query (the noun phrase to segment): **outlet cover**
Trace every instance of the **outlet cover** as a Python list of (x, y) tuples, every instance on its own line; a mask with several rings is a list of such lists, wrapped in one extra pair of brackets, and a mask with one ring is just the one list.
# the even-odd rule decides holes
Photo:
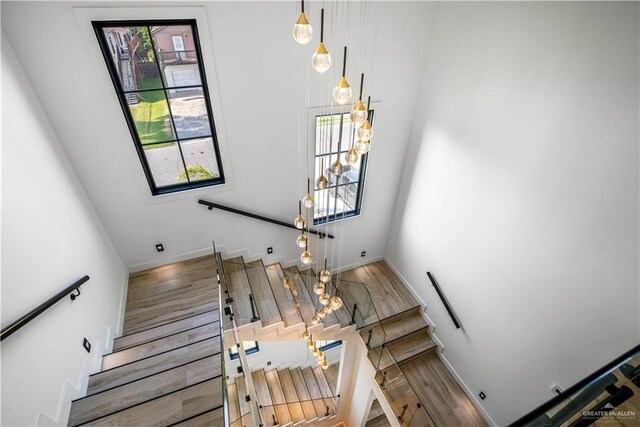
[(83, 346), (87, 352), (90, 352), (91, 350), (91, 344), (85, 337), (83, 341)]
[(366, 251), (362, 251), (361, 253), (361, 257), (365, 257), (366, 255)]
[(160, 243), (155, 245), (157, 252), (163, 252), (164, 250), (163, 244)]
[(486, 395), (482, 390), (479, 394), (479, 397), (483, 400), (485, 400), (486, 396)]
[(272, 247), (268, 247), (267, 250), (267, 254), (271, 254), (273, 253), (273, 249)]

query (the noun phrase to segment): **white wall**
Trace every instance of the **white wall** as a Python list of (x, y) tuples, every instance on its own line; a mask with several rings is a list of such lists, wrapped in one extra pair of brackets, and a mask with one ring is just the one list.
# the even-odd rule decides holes
[[(81, 296), (73, 302), (67, 297), (4, 341), (1, 348), (2, 384), (2, 425), (12, 426), (60, 423), (66, 425), (70, 401), (84, 391), (89, 371), (99, 367), (99, 356), (111, 345), (112, 335), (120, 331), (127, 273), (76, 176), (4, 33), (2, 40), (2, 328), (85, 274), (91, 279), (81, 287)], [(81, 345), (85, 336), (93, 345), (90, 356)]]
[[(73, 7), (84, 3), (56, 2), (3, 2), (3, 27), (16, 46), (17, 54), (80, 178), (125, 263), (134, 270), (210, 251), (212, 238), (229, 252), (246, 248), (251, 255), (266, 255), (266, 247), (273, 246), (275, 256), (290, 262), (300, 255), (294, 243), (295, 232), (218, 211), (210, 212), (195, 203), (200, 197), (289, 221), (297, 215), (297, 202), (306, 183), (297, 148), (297, 138), (305, 139), (306, 108), (326, 104), (331, 88), (338, 80), (346, 26), (336, 18), (351, 9), (349, 78), (355, 89), (361, 69), (366, 72), (365, 91), (383, 104), (384, 114), (376, 114), (376, 135), (372, 144), (362, 217), (346, 221), (334, 232), (344, 238), (343, 265), (360, 261), (360, 252), (366, 249), (369, 259), (381, 256), (392, 213), (396, 188), (398, 184), (426, 53), (424, 47), (434, 5), (423, 3), (327, 3), (326, 44), (334, 55), (336, 66), (326, 75), (310, 74), (309, 60), (319, 36), (319, 3), (307, 4), (308, 15), (316, 27), (315, 41), (304, 48), (294, 43), (290, 32), (299, 12), (298, 2), (218, 2), (188, 3), (203, 6), (210, 28), (200, 29), (213, 45), (203, 53), (212, 57), (216, 67), (207, 69), (208, 81), (217, 83), (220, 108), (214, 112), (221, 142), (227, 150), (222, 162), (230, 178), (226, 186), (152, 200), (109, 77), (87, 19), (77, 19)], [(358, 29), (366, 5), (369, 19), (365, 33)], [(143, 2), (152, 17), (160, 3)], [(154, 244), (162, 241), (167, 251), (157, 255)], [(309, 103), (302, 101), (307, 87), (312, 87)], [(356, 47), (367, 45), (366, 55)], [(52, 47), (43, 50), (42, 40)], [(96, 7), (107, 3), (91, 2)]]
[[(638, 22), (638, 3), (480, 3), (440, 3), (430, 44), (428, 61), (400, 192), (386, 252), (390, 260), (427, 303), (427, 314), (436, 324), (435, 333), (445, 346), (444, 355), (476, 396), (482, 390), (488, 395), (483, 404), (498, 425), (504, 425), (552, 397), (550, 387), (556, 383), (566, 388), (639, 342), (639, 255)], [(455, 330), (425, 273), (432, 270), (464, 327), (462, 331)]]

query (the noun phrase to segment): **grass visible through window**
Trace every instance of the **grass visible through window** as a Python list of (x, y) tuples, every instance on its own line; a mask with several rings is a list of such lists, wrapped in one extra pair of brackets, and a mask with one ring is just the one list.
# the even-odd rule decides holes
[[(137, 94), (139, 102), (130, 106), (131, 112), (142, 143), (145, 144), (173, 139), (171, 128), (171, 123), (167, 101), (164, 90), (141, 92)], [(139, 85), (140, 89), (147, 89), (163, 87), (159, 77), (152, 77), (140, 81)], [(172, 143), (152, 145), (149, 149), (161, 148), (171, 146)]]

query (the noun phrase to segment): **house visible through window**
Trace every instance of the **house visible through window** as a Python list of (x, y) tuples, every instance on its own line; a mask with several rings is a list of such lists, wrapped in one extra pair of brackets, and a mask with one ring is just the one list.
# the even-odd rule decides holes
[(161, 194), (225, 183), (203, 64), (195, 21), (93, 22), (96, 33), (153, 196)]
[[(257, 341), (243, 341), (242, 344), (246, 354), (248, 355), (253, 354), (259, 351), (259, 346)], [(229, 349), (230, 360), (234, 360), (239, 358), (238, 348), (234, 346)]]
[[(315, 181), (319, 178), (322, 172), (329, 183), (328, 187), (323, 190), (315, 190), (314, 224), (319, 224), (359, 215), (362, 203), (362, 197), (368, 154), (360, 157), (356, 164), (350, 165), (346, 163), (345, 156), (356, 140), (354, 127), (351, 122), (349, 113), (329, 115), (320, 115), (315, 117)], [(330, 172), (330, 167), (338, 157), (343, 165), (343, 173), (338, 178)], [(341, 117), (342, 115), (342, 139), (339, 144)], [(372, 120), (374, 111), (370, 111)]]

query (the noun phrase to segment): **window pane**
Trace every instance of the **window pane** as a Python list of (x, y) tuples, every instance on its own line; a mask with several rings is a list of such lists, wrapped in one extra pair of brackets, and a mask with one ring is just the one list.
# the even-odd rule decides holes
[(181, 142), (181, 146), (190, 181), (198, 181), (216, 178), (220, 178), (216, 160), (212, 138), (204, 138)]
[(165, 25), (151, 27), (151, 31), (155, 47), (163, 78), (167, 87), (175, 87), (200, 85), (201, 81), (197, 56), (192, 29), (189, 25)]
[[(340, 114), (334, 114), (333, 116), (325, 115), (316, 117), (316, 155), (338, 152), (338, 143), (340, 135)], [(349, 113), (343, 114), (343, 131), (340, 151), (347, 151), (350, 145), (350, 141), (354, 141), (354, 128), (352, 125)], [(331, 146), (329, 152), (329, 144), (331, 140)]]
[(124, 91), (162, 88), (159, 71), (151, 45), (147, 26), (133, 27), (112, 27), (102, 29), (107, 40), (112, 61), (117, 71), (120, 82)]
[(188, 182), (187, 181), (186, 175), (177, 143), (170, 143), (166, 144), (161, 144), (144, 146), (144, 152), (150, 169), (157, 187), (161, 187)]
[(314, 197), (316, 198), (316, 207), (314, 213), (314, 219), (321, 218), (330, 215), (338, 215), (355, 211), (357, 204), (357, 196), (358, 184), (350, 184), (346, 185), (327, 189), (320, 191), (316, 189)]
[(135, 93), (130, 93), (125, 95), (139, 136), (142, 144), (165, 141), (175, 139), (174, 133), (172, 127), (168, 106), (164, 91), (154, 91)]
[(176, 130), (179, 138), (190, 138), (211, 135), (208, 116), (202, 88), (197, 88), (193, 89), (176, 89), (168, 90), (170, 104)]

